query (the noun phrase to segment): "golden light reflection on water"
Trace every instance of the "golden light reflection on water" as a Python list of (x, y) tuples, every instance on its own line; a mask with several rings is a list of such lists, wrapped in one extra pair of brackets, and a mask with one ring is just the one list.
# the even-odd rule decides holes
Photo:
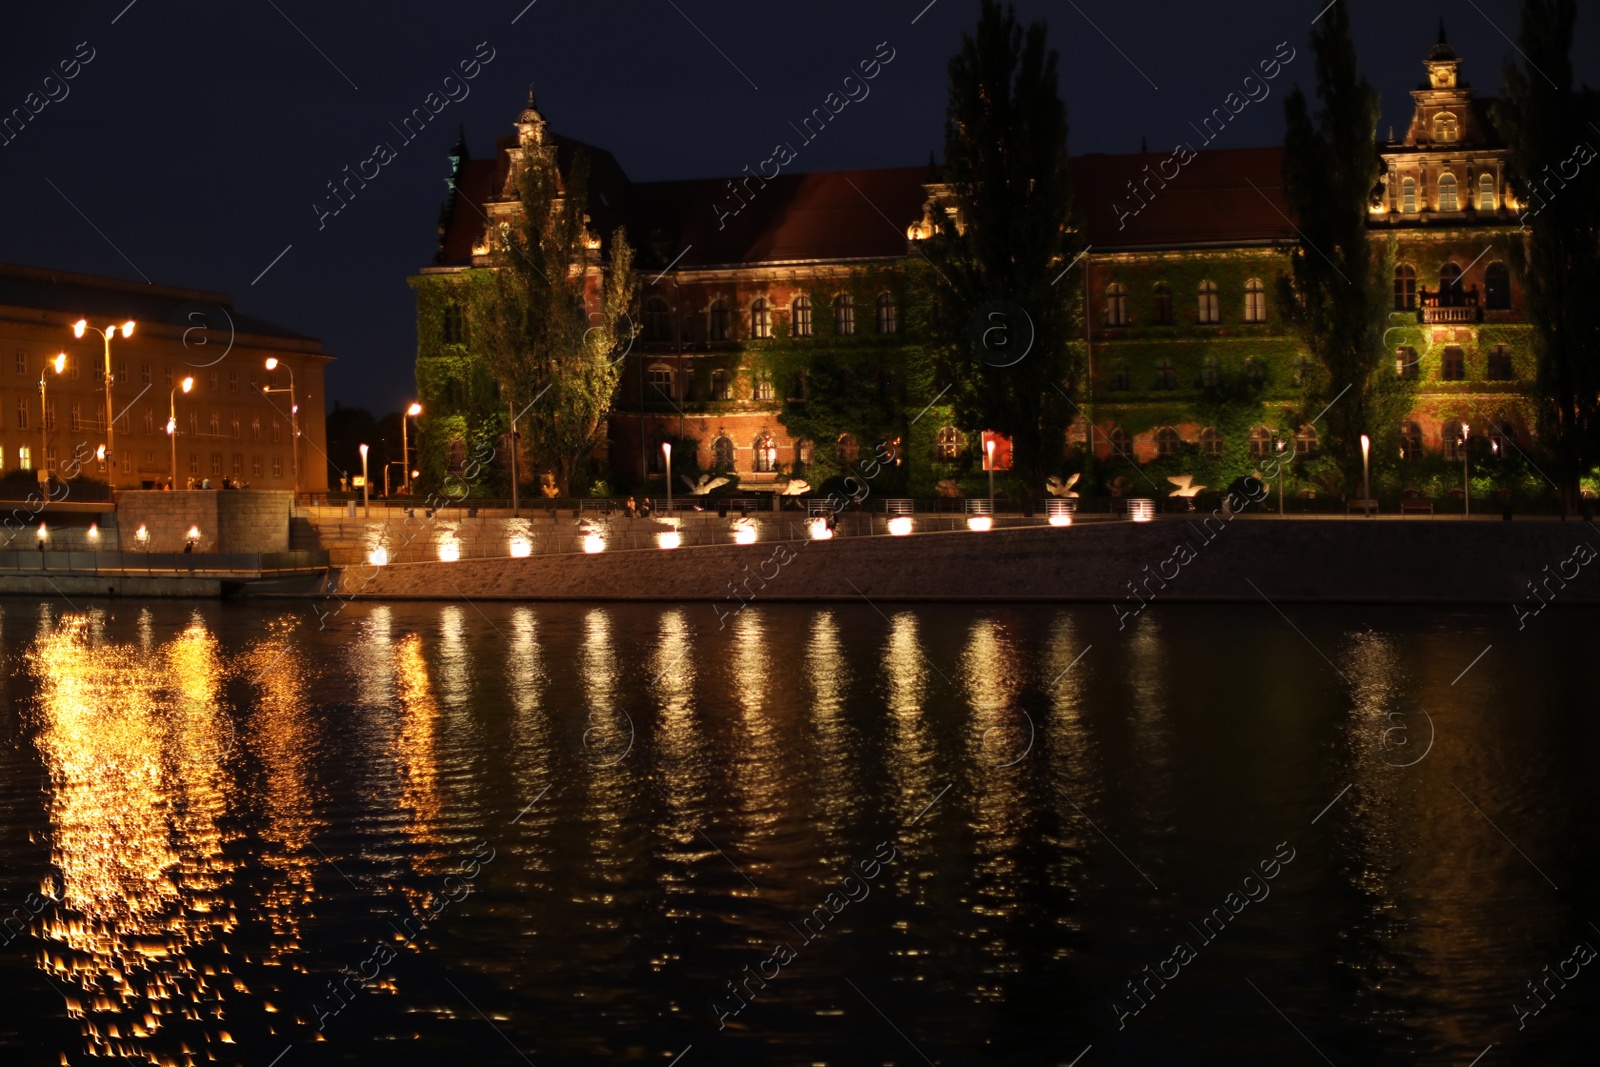
[(226, 804), (220, 759), (232, 735), (213, 696), (224, 673), (214, 639), (198, 621), (149, 653), (93, 640), (100, 619), (73, 614), (44, 631), (26, 658), (37, 683), (37, 746), (50, 777), (51, 859), (59, 874), (60, 905), (41, 925), (41, 968), (66, 994), (68, 1014), (80, 1021), (88, 1055), (174, 1063), (154, 1043), (166, 1031), (177, 1031), (198, 1053), (232, 1040), (220, 1027), (222, 989), (236, 987), (225, 964), (196, 964), (194, 949), (232, 930), (237, 920), (220, 892), (230, 869), (218, 823)]
[(401, 803), (410, 815), (410, 834), (420, 841), (431, 841), (436, 837), (443, 805), (438, 772), (437, 740), (439, 712), (433, 693), (419, 635), (410, 632), (394, 646), (393, 669), (401, 716), (398, 730), (396, 768), (399, 776)]

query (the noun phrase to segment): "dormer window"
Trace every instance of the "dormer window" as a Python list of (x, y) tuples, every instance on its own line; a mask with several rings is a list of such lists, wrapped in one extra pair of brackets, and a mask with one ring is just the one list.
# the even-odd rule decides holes
[(1443, 143), (1458, 141), (1459, 135), (1458, 119), (1454, 113), (1446, 111), (1436, 115), (1433, 121), (1433, 141)]

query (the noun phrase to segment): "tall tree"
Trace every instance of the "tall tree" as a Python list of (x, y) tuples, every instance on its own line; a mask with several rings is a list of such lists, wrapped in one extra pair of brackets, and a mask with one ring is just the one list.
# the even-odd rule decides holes
[(574, 477), (603, 440), (605, 422), (620, 380), (619, 352), (624, 351), (634, 327), (629, 312), (634, 298), (633, 253), (620, 226), (611, 237), (608, 262), (596, 275), (587, 226), (587, 159), (576, 152), (563, 182), (554, 144), (528, 145), (514, 179), (520, 208), (513, 220), (492, 234), (491, 269), (472, 273), (466, 305), (470, 339), (508, 407), (507, 418), (516, 413), (522, 455), (553, 472), (560, 494), (569, 495)]
[(1381, 338), (1383, 308), (1367, 227), (1368, 210), (1378, 184), (1381, 164), (1375, 146), (1381, 96), (1361, 74), (1349, 27), (1348, 5), (1338, 4), (1325, 11), (1313, 29), (1310, 43), (1316, 60), (1318, 111), (1314, 116), (1299, 86), (1285, 100), (1286, 128), (1283, 174), (1286, 198), (1300, 234), (1290, 249), (1290, 273), (1279, 285), (1291, 328), (1325, 368), (1307, 398), (1308, 419), (1326, 406), (1326, 428), (1318, 427), (1327, 452), (1338, 463), (1346, 487), (1359, 486), (1362, 464), (1358, 439), (1363, 432), (1386, 444), (1393, 428), (1373, 423), (1384, 406), (1379, 402), (1380, 384), (1374, 380), (1382, 363)]
[(1576, 504), (1580, 480), (1600, 459), (1600, 279), (1600, 165), (1595, 165), (1597, 95), (1573, 90), (1570, 50), (1576, 14), (1576, 0), (1524, 0), (1519, 41), (1527, 70), (1507, 61), (1501, 98), (1494, 111), (1496, 125), (1507, 145), (1518, 199), (1522, 203), (1525, 241), (1513, 243), (1512, 260), (1523, 280), (1537, 358), (1540, 438), (1550, 454), (1566, 505)]
[(1078, 330), (1076, 273), (1061, 276), (1081, 245), (1081, 234), (1071, 225), (1072, 195), (1068, 168), (1066, 108), (1057, 89), (1057, 52), (1048, 48), (1045, 22), (1019, 27), (1013, 6), (984, 0), (977, 28), (950, 63), (944, 177), (956, 214), (944, 213), (925, 251), (932, 270), (927, 279), (924, 329), (940, 376), (948, 383), (956, 420), (965, 430), (997, 430), (1013, 439), (1013, 466), (1037, 493), (1059, 463), (1074, 408), (1069, 397), (1077, 385), (1072, 343)]

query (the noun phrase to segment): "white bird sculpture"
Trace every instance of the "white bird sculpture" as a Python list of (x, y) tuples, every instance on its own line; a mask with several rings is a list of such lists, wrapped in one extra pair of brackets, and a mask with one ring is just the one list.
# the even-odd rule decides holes
[(1080, 480), (1081, 474), (1075, 473), (1064, 480), (1054, 476), (1050, 477), (1047, 481), (1046, 487), (1051, 496), (1059, 498), (1075, 498), (1080, 495), (1072, 488)]
[(1167, 480), (1179, 487), (1170, 493), (1169, 496), (1191, 499), (1206, 487), (1202, 485), (1193, 485), (1193, 475), (1186, 475), (1168, 476)]
[(697, 482), (686, 475), (682, 475), (681, 479), (688, 488), (689, 496), (705, 496), (717, 488), (729, 482), (728, 477), (713, 477), (709, 475), (701, 475)]
[(811, 484), (804, 479), (796, 478), (788, 481), (780, 491), (780, 495), (787, 496), (796, 496), (803, 495), (811, 491)]

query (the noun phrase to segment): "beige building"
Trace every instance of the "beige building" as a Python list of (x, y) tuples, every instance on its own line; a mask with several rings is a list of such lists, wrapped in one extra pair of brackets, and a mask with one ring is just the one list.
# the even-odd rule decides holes
[[(262, 489), (326, 490), (324, 356), (319, 341), (236, 311), (227, 294), (0, 264), (0, 478), (16, 478), (17, 470), (53, 471), (66, 480), (79, 473), (124, 488), (157, 488), (170, 477), (179, 489), (208, 480), (215, 489), (226, 479)], [(107, 434), (107, 328), (115, 330), (109, 345), (111, 434)], [(293, 428), (297, 420), (301, 437), (297, 456)], [(109, 443), (110, 463), (98, 457)], [(74, 326), (86, 322), (80, 338)], [(133, 323), (131, 337), (121, 326)]]

